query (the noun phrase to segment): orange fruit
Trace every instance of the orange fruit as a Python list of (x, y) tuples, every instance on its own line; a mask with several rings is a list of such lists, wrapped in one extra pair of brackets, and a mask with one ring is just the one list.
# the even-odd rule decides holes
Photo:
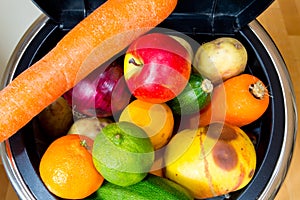
[(133, 123), (141, 128), (146, 132), (150, 139), (155, 150), (156, 150), (164, 146), (168, 142), (172, 135), (174, 124), (174, 119), (172, 111), (169, 106), (165, 103), (157, 104), (143, 101), (137, 99), (130, 103), (122, 112), (120, 116), (119, 121), (125, 121)]
[(209, 106), (200, 112), (200, 118), (198, 117), (200, 126), (204, 126), (212, 122), (219, 121), (225, 121), (226, 123), (240, 127), (251, 123), (261, 117), (268, 107), (269, 103), (269, 96), (268, 91), (264, 83), (255, 76), (250, 74), (242, 74), (231, 78), (227, 80), (222, 84), (215, 87), (211, 103)]
[(157, 176), (164, 177), (164, 167), (165, 165), (163, 157), (164, 151), (156, 151), (155, 154), (155, 159), (153, 164), (149, 172), (151, 174), (153, 174)]
[(97, 190), (102, 185), (104, 178), (99, 173), (94, 166), (91, 153), (92, 145), (92, 140), (85, 136), (81, 136), (74, 134), (70, 134), (59, 138), (52, 142), (43, 155), (39, 166), (39, 170), (41, 178), (44, 183), (49, 190), (49, 191), (59, 197), (69, 199), (79, 199), (87, 197)]

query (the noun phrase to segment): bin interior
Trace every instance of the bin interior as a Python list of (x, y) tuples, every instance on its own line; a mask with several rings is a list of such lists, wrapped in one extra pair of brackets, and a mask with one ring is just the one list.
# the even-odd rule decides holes
[[(285, 126), (284, 121), (285, 116), (284, 113), (283, 95), (281, 89), (280, 80), (267, 51), (253, 33), (248, 26), (242, 27), (239, 31), (234, 33), (214, 34), (207, 34), (202, 32), (188, 31), (184, 27), (174, 26), (176, 31), (182, 32), (197, 41), (199, 45), (203, 43), (214, 39), (221, 36), (230, 36), (238, 39), (244, 44), (248, 52), (248, 61), (245, 73), (254, 74), (264, 82), (268, 87), (269, 93), (272, 98), (270, 98), (270, 104), (264, 115), (254, 123), (241, 128), (253, 139), (257, 153), (257, 166), (255, 175), (251, 182), (244, 189), (231, 193), (229, 199), (256, 199), (264, 189), (270, 178), (277, 162), (283, 141), (283, 135)], [(53, 139), (47, 138), (42, 132), (36, 119), (33, 119), (30, 123), (9, 139), (9, 144), (17, 167), (26, 184), (33, 194), (37, 199), (41, 198), (58, 199), (54, 196), (44, 187), (39, 175), (38, 167), (40, 159), (46, 149)], [(61, 29), (59, 25), (52, 20), (48, 20), (41, 30), (38, 32), (26, 49), (18, 64), (13, 76), (14, 77), (30, 66), (44, 55), (66, 34), (67, 30)], [(161, 27), (166, 27), (172, 21), (166, 21), (161, 24)], [(225, 199), (225, 197), (218, 197), (217, 199)], [(198, 47), (194, 46), (195, 50)]]

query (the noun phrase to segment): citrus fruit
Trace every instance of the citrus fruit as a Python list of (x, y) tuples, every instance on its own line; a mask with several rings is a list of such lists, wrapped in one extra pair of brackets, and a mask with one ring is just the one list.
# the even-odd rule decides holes
[(122, 112), (120, 116), (119, 121), (124, 121), (131, 122), (140, 127), (145, 131), (150, 138), (154, 148), (156, 150), (164, 146), (168, 142), (172, 135), (174, 124), (174, 120), (172, 111), (169, 106), (165, 103), (158, 104), (146, 102), (138, 99), (133, 101), (128, 105), (125, 108)]
[(180, 184), (191, 191), (196, 199), (204, 199), (222, 195), (238, 190), (246, 186), (254, 176), (256, 165), (256, 154), (255, 149), (249, 137), (239, 127), (221, 123), (213, 123), (208, 126), (197, 129), (186, 129), (176, 134), (169, 143), (166, 149), (164, 158), (166, 166), (165, 171), (165, 176), (170, 179)]
[(151, 174), (162, 177), (164, 176), (164, 158), (163, 160), (164, 154), (164, 150), (162, 151), (158, 150), (160, 151), (155, 151), (155, 159), (153, 164), (149, 172)]
[(52, 142), (43, 155), (40, 162), (39, 169), (41, 178), (47, 188), (54, 194), (59, 197), (69, 199), (78, 199), (87, 197), (97, 190), (103, 182), (104, 178), (99, 173), (94, 166), (91, 153), (89, 148), (92, 148), (92, 140), (85, 136), (81, 136), (74, 134), (70, 134), (59, 138)]
[(92, 152), (94, 164), (96, 168), (106, 180), (117, 185), (126, 186), (134, 184), (142, 180), (146, 176), (154, 162), (154, 150), (151, 142), (144, 130), (130, 122), (117, 122), (106, 125), (102, 130), (95, 138)]

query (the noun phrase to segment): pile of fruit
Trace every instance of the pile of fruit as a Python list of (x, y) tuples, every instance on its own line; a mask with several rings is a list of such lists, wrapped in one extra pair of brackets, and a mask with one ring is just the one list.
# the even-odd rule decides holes
[(111, 60), (101, 66), (39, 114), (38, 118), (43, 132), (53, 140), (40, 161), (40, 175), (46, 187), (56, 196), (69, 199), (202, 199), (225, 195), (245, 187), (253, 178), (256, 168), (256, 154), (254, 146), (248, 135), (243, 130), (243, 126), (253, 123), (263, 115), (269, 104), (269, 93), (263, 82), (253, 75), (244, 73), (247, 62), (247, 51), (241, 42), (234, 38), (224, 37), (202, 44), (195, 50), (188, 41), (182, 37), (160, 33), (148, 33), (135, 40), (126, 50), (125, 55)]

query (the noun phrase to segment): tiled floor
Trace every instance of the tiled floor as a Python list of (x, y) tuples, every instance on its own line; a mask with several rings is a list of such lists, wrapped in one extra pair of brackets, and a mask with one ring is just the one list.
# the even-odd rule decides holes
[[(300, 105), (299, 97), (300, 91), (299, 79), (300, 75), (300, 4), (300, 0), (276, 0), (262, 15), (258, 17), (259, 20), (272, 37), (277, 45), (284, 58), (290, 72), (294, 85), (297, 99), (296, 100), (298, 105)], [(296, 142), (295, 150), (292, 162), (287, 177), (276, 198), (276, 200), (295, 200), (299, 199), (300, 193), (300, 174), (298, 168), (300, 164), (300, 142), (299, 138)], [(0, 200), (13, 200), (17, 198), (5, 174), (2, 163), (0, 166), (0, 179), (1, 183), (0, 190)]]

